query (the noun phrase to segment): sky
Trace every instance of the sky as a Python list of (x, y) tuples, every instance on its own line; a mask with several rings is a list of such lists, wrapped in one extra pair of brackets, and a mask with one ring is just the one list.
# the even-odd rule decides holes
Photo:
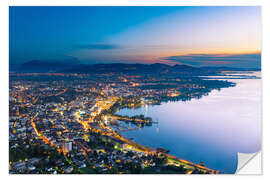
[(257, 68), (261, 66), (261, 11), (260, 7), (251, 6), (241, 7), (223, 7), (191, 6), (187, 7), (181, 6), (166, 7), (162, 6), (150, 7), (94, 7), (26, 7), (19, 6), (15, 7), (10, 7), (9, 12), (10, 16), (9, 21), (9, 47), (10, 65), (17, 65), (31, 60), (54, 61), (67, 61), (74, 60), (85, 64), (108, 63), (138, 63), (149, 64), (153, 63), (178, 64), (183, 64), (195, 66), (220, 66)]

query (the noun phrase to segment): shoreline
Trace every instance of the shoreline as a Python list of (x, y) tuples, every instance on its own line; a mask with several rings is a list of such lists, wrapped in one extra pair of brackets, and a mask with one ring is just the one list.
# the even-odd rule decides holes
[[(168, 158), (169, 163), (180, 165), (191, 168), (197, 168), (203, 171), (208, 172), (212, 174), (217, 174), (220, 172), (217, 170), (211, 169), (207, 167), (191, 162), (175, 156), (171, 155), (168, 153), (161, 153), (164, 155)], [(118, 138), (123, 141), (127, 144), (133, 146), (135, 151), (139, 149), (137, 149), (139, 146), (140, 150), (138, 151), (142, 151), (144, 153), (157, 153), (157, 150), (154, 149), (150, 147), (142, 145), (127, 138), (123, 135), (116, 131), (118, 135), (122, 137), (121, 138)], [(144, 106), (145, 105), (137, 104), (136, 108), (140, 108)], [(163, 102), (160, 102), (156, 104), (146, 104), (149, 105), (158, 105)], [(126, 107), (119, 108), (119, 110), (125, 108), (130, 108), (126, 106)], [(114, 116), (116, 112), (111, 113), (113, 114), (109, 114), (112, 116)], [(110, 111), (112, 107), (113, 109), (113, 104), (110, 109), (109, 109)], [(122, 115), (118, 115), (116, 116), (120, 116)]]

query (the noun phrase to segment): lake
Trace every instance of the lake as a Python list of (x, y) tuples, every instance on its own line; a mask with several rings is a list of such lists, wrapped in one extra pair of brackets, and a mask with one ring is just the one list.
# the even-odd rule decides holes
[[(150, 127), (145, 127), (136, 131), (123, 132), (122, 135), (128, 138), (134, 138), (134, 141), (146, 146), (154, 148), (160, 147), (170, 150), (170, 154), (190, 161), (195, 163), (204, 162), (205, 166), (214, 169), (218, 170), (222, 173), (235, 173), (237, 166), (237, 153), (253, 153), (259, 151), (261, 147), (261, 79), (243, 79), (241, 75), (248, 76), (260, 75), (259, 71), (251, 73), (239, 73), (228, 76), (226, 80), (237, 83), (235, 87), (224, 88), (219, 91), (215, 90), (211, 91), (208, 96), (205, 96), (200, 99), (194, 99), (185, 102), (181, 101), (173, 102), (161, 103), (161, 105), (155, 105), (133, 109), (124, 108), (120, 110), (115, 114), (132, 116), (142, 114), (146, 116), (151, 117), (154, 121), (158, 120), (158, 124), (154, 124)], [(213, 77), (216, 79), (225, 77)], [(241, 79), (236, 78), (240, 75)]]

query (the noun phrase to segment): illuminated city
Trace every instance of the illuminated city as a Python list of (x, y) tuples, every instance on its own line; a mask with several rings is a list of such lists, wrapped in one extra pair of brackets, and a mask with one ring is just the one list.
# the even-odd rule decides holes
[[(183, 150), (167, 148), (166, 143), (156, 142), (155, 146), (146, 143), (138, 138), (127, 136), (129, 132), (147, 133), (147, 129), (154, 129), (156, 134), (164, 132), (164, 120), (147, 114), (149, 108), (160, 107), (164, 104), (198, 102), (216, 92), (222, 92), (226, 89), (238, 88), (238, 83), (233, 79), (259, 81), (260, 77), (256, 73), (260, 72), (260, 48), (257, 44), (261, 40), (257, 34), (242, 33), (238, 38), (226, 41), (219, 37), (220, 30), (216, 29), (217, 34), (206, 33), (200, 42), (190, 36), (190, 42), (194, 43), (193, 48), (189, 48), (189, 43), (185, 44), (177, 39), (168, 45), (163, 45), (169, 43), (177, 32), (172, 30), (171, 34), (163, 33), (174, 24), (175, 17), (179, 17), (190, 28), (194, 27), (181, 17), (186, 13), (192, 19), (207, 9), (202, 8), (166, 7), (160, 8), (148, 7), (153, 16), (141, 14), (136, 18), (130, 17), (135, 24), (141, 24), (130, 30), (128, 22), (115, 22), (115, 29), (105, 30), (101, 32), (98, 21), (94, 21), (96, 30), (89, 31), (89, 37), (85, 36), (91, 43), (84, 43), (84, 21), (80, 22), (74, 20), (80, 16), (78, 7), (74, 9), (74, 13), (71, 19), (75, 26), (82, 28), (79, 35), (76, 28), (71, 26), (69, 30), (63, 31), (66, 37), (55, 36), (58, 32), (57, 26), (62, 27), (61, 23), (54, 26), (50, 17), (61, 12), (62, 17), (73, 8), (55, 7), (10, 7), (10, 34), (11, 38), (10, 55), (9, 90), (9, 174), (206, 174), (231, 173), (233, 169), (218, 166), (204, 158), (193, 160), (192, 155), (188, 154), (184, 158), (176, 152), (185, 152), (192, 148), (189, 144), (183, 145)], [(43, 18), (43, 12), (49, 13), (43, 21), (38, 23), (39, 33), (44, 34), (39, 36), (37, 32), (30, 34), (31, 28), (21, 24), (31, 22), (28, 16), (32, 12)], [(86, 17), (109, 18), (99, 14), (103, 7), (82, 8), (83, 13), (89, 13)], [(217, 41), (224, 42), (220, 47), (212, 48), (211, 41), (201, 42), (213, 35), (218, 37)], [(244, 14), (250, 16), (257, 13), (257, 9), (250, 7), (236, 7)], [(121, 110), (137, 110), (145, 109), (145, 113), (131, 115), (121, 114)], [(233, 26), (239, 19), (230, 21), (232, 17), (228, 16), (223, 26)], [(193, 138), (199, 143), (200, 139), (196, 139), (196, 132), (189, 131), (186, 135), (186, 139)], [(213, 14), (219, 14), (219, 9), (207, 7), (209, 11), (209, 16), (214, 18)], [(109, 13), (120, 11), (126, 13), (122, 6), (109, 9)], [(47, 35), (42, 28), (52, 26), (54, 28)], [(25, 30), (26, 41), (28, 35), (30, 45), (21, 39)], [(164, 15), (158, 24), (155, 18), (159, 13)], [(73, 49), (68, 52), (66, 47), (70, 39)], [(249, 44), (241, 41), (247, 34), (250, 39)], [(224, 8), (220, 10), (236, 12), (233, 7)], [(205, 151), (202, 144), (202, 149), (197, 148), (198, 154)], [(145, 140), (151, 141), (151, 135), (147, 134)], [(160, 27), (156, 33), (150, 34), (153, 29)], [(161, 34), (160, 43), (154, 40)], [(17, 25), (22, 27), (22, 31), (17, 32)], [(171, 114), (170, 109), (165, 109), (165, 114)], [(63, 22), (64, 26), (68, 29), (69, 23)], [(184, 29), (180, 33), (190, 35)], [(213, 140), (212, 144), (219, 144), (218, 140)], [(138, 10), (131, 8), (131, 14)], [(212, 108), (204, 114), (211, 114)], [(154, 19), (152, 23), (147, 24), (148, 20)], [(73, 31), (73, 35), (69, 36), (68, 31)], [(25, 13), (23, 17), (19, 17), (19, 13)], [(193, 34), (199, 34), (198, 30), (194, 30)], [(243, 43), (235, 44), (233, 40), (238, 41)], [(39, 45), (35, 46), (36, 41), (41, 41)], [(233, 30), (226, 35), (235, 34)], [(179, 113), (188, 113), (179, 109)], [(174, 143), (182, 144), (186, 143), (178, 141)], [(250, 26), (256, 17), (251, 19)], [(188, 37), (184, 36), (184, 40), (188, 41)], [(200, 22), (193, 20), (195, 25)], [(173, 22), (167, 22), (168, 17)], [(141, 17), (145, 21), (139, 22)], [(213, 22), (209, 20), (209, 27)], [(103, 40), (98, 40), (101, 35)], [(114, 45), (116, 41), (120, 45)], [(201, 126), (198, 122), (195, 126)], [(55, 41), (53, 45), (49, 44)]]

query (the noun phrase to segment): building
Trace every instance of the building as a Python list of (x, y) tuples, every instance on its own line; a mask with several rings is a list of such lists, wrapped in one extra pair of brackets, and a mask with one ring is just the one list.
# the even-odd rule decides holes
[(62, 147), (63, 145), (63, 148), (65, 152), (69, 152), (72, 151), (72, 141), (64, 141)]

